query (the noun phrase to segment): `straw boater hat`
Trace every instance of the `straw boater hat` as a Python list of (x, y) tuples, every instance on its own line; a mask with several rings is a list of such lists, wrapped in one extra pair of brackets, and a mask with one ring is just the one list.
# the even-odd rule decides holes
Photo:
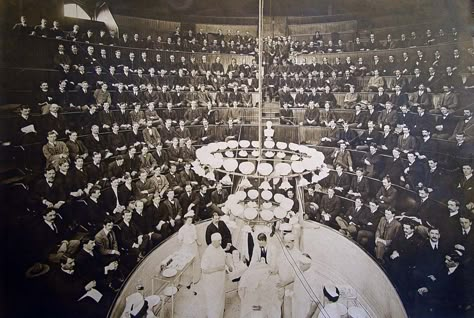
[(35, 263), (34, 265), (27, 269), (26, 273), (25, 274), (26, 278), (33, 278), (38, 277), (47, 273), (48, 271), (49, 273), (50, 268), (47, 264)]

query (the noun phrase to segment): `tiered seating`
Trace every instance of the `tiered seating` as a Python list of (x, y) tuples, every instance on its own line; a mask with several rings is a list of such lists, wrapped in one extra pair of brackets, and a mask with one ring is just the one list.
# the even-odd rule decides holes
[[(28, 95), (39, 81), (47, 79), (55, 89), (58, 79), (58, 72), (51, 70), (52, 66), (51, 61), (58, 44), (62, 43), (69, 47), (73, 42), (30, 37), (22, 40), (25, 49), (21, 50), (16, 46), (13, 51), (17, 54), (16, 58), (10, 54), (11, 59), (17, 63), (18, 69), (9, 69), (10, 74), (7, 79), (13, 83), (7, 86), (10, 91), (8, 97), (17, 102), (28, 102), (32, 99)], [(329, 129), (324, 127), (311, 127), (297, 125), (302, 119), (304, 108), (293, 108), (296, 125), (274, 125), (275, 132), (274, 139), (280, 141), (311, 144), (326, 155), (327, 164), (335, 164), (330, 157), (337, 148), (321, 146), (321, 138), (329, 135)], [(323, 57), (327, 57), (331, 63), (338, 57), (351, 56), (354, 62), (361, 55), (371, 68), (372, 59), (375, 54), (385, 60), (388, 55), (394, 55), (398, 60), (403, 52), (408, 52), (410, 56), (415, 56), (416, 51), (420, 49), (428, 56), (432, 56), (435, 50), (440, 50), (442, 55), (449, 56), (455, 47), (468, 48), (467, 42), (453, 43), (439, 44), (427, 47), (365, 52), (356, 52), (340, 54), (304, 54), (296, 57), (299, 64), (305, 57), (308, 64), (314, 56), (319, 64)], [(188, 61), (191, 56), (207, 55), (209, 63), (213, 62), (215, 57), (220, 56), (225, 69), (235, 57), (238, 64), (250, 64), (255, 57), (250, 55), (180, 52), (126, 47), (94, 45), (97, 50), (104, 48), (109, 56), (113, 56), (114, 51), (118, 48), (124, 53), (135, 52), (138, 58), (140, 52), (146, 51), (150, 60), (154, 60), (154, 55), (160, 54), (162, 61), (168, 61), (171, 54), (175, 55), (177, 61), (183, 55)], [(22, 157), (26, 163), (37, 161), (33, 168), (44, 168), (44, 160), (41, 154), (41, 148), (46, 142), (44, 135), (49, 131), (47, 126), (40, 132), (38, 142), (14, 145), (15, 160)], [(138, 182), (135, 177), (140, 168), (145, 169), (146, 179), (150, 180), (151, 174), (155, 174), (158, 164), (149, 164), (145, 159), (140, 161), (138, 170), (129, 169), (133, 176), (133, 192), (136, 197), (127, 199), (123, 207), (131, 210), (135, 208), (135, 199), (142, 200), (147, 206), (151, 206), (151, 198), (160, 191), (153, 190), (154, 194), (140, 191)], [(240, 107), (242, 120), (236, 132), (237, 139), (255, 140), (259, 134), (257, 125), (259, 118), (258, 108), (246, 108)], [(418, 188), (401, 184), (393, 184), (399, 193), (398, 202), (392, 207), (399, 213), (417, 210), (419, 202)], [(448, 154), (443, 157), (437, 153), (429, 158), (436, 158), (445, 174), (451, 174), (450, 178), (446, 180), (454, 189), (458, 184), (458, 174), (461, 162), (471, 164), (473, 157), (461, 158)], [(209, 139), (203, 138), (202, 125), (189, 125), (190, 139), (194, 141), (196, 147), (210, 140), (225, 140), (229, 133), (224, 125), (211, 125), (208, 131), (204, 132)], [(468, 188), (464, 189), (459, 182), (459, 188), (449, 193), (444, 193), (439, 201), (431, 199), (434, 210), (445, 212), (445, 201), (456, 197), (467, 209), (472, 209), (471, 197), (472, 189)], [(37, 179), (33, 181), (27, 193), (35, 193), (35, 202), (16, 205), (24, 210), (22, 215), (34, 214), (33, 218), (43, 222), (39, 213), (46, 208), (45, 199), (41, 197), (37, 200), (40, 195), (34, 185)], [(80, 204), (81, 208), (77, 208), (77, 203), (83, 199), (89, 199), (91, 187), (87, 186), (87, 190), (82, 193), (79, 198), (66, 194), (67, 205), (71, 210), (55, 208), (62, 213), (84, 211), (85, 207)], [(81, 127), (88, 123), (81, 122), (83, 112), (64, 109), (63, 114), (67, 125), (73, 122)], [(380, 178), (385, 176), (379, 175), (369, 178), (370, 199), (374, 199), (375, 194), (382, 185)], [(120, 261), (127, 261), (131, 267), (143, 256), (142, 252), (138, 255), (131, 255), (130, 251), (121, 247), (124, 256)], [(366, 152), (349, 149), (355, 166), (363, 166), (362, 159)], [(371, 100), (372, 94), (363, 89), (367, 84), (367, 77), (361, 77), (356, 79), (362, 89), (361, 98)], [(353, 110), (335, 109), (337, 119), (348, 120), (353, 116)], [(79, 230), (94, 235), (97, 231), (97, 224), (90, 224), (86, 222), (79, 225), (84, 227)], [(94, 183), (103, 186), (103, 191), (107, 190), (112, 179), (105, 175)], [(266, 102), (263, 108), (266, 114), (279, 111), (279, 105)], [(453, 143), (436, 140), (445, 146), (439, 148), (444, 154), (457, 146)], [(225, 107), (216, 107), (217, 119), (223, 118), (230, 110)], [(117, 218), (114, 223), (120, 223), (122, 216), (122, 211), (107, 211), (110, 215)], [(213, 187), (216, 183), (210, 178), (199, 178), (200, 183)], [(68, 219), (72, 223), (68, 224), (75, 235), (79, 234), (73, 217)], [(187, 182), (181, 182), (171, 187), (180, 193)], [(176, 107), (177, 117), (182, 118), (187, 107)], [(390, 156), (383, 153), (383, 166), (387, 165), (394, 159)], [(348, 199), (344, 198), (344, 211), (340, 211), (341, 216), (353, 202)], [(48, 260), (44, 257), (35, 259), (35, 257), (25, 257), (26, 261), (30, 262), (38, 260), (44, 262)], [(333, 186), (328, 179), (321, 182), (324, 190)], [(341, 106), (344, 93), (336, 93), (337, 104)], [(104, 158), (103, 162), (109, 164), (119, 157), (114, 155), (108, 158)], [(100, 137), (109, 140), (111, 132), (101, 132)], [(80, 131), (79, 140), (85, 140), (88, 131)], [(432, 95), (433, 101), (436, 106), (439, 95)], [(83, 51), (88, 44), (77, 42)], [(39, 170), (34, 173), (39, 176), (38, 180), (44, 179)], [(118, 133), (122, 135), (130, 131), (124, 128)], [(181, 170), (183, 163), (180, 157), (177, 164)], [(408, 167), (406, 160), (402, 159), (404, 169)], [(355, 175), (351, 172), (344, 171), (353, 179)], [(164, 109), (158, 108), (158, 114), (163, 115)], [(426, 168), (426, 160), (420, 160), (421, 164)], [(365, 130), (355, 129), (358, 134), (362, 134)], [(224, 176), (220, 174), (215, 174), (217, 180)], [(5, 122), (11, 121), (11, 117), (4, 117)], [(393, 81), (393, 77), (387, 77), (388, 82)], [(60, 130), (59, 135), (64, 136), (64, 132)], [(71, 98), (76, 93), (72, 89)], [(90, 167), (90, 159), (85, 163)], [(121, 229), (117, 229), (117, 234), (121, 234)], [(89, 158), (95, 154), (89, 152)], [(213, 99), (216, 92), (212, 91)], [(30, 69), (32, 67), (45, 69)], [(139, 143), (139, 149), (144, 145)], [(170, 148), (164, 151), (172, 152)], [(257, 99), (253, 98), (254, 105)], [(27, 74), (24, 78), (23, 71)], [(125, 145), (131, 148), (131, 144)], [(163, 208), (162, 202), (159, 208)], [(257, 93), (253, 92), (254, 98)], [(111, 111), (117, 112), (115, 108)]]

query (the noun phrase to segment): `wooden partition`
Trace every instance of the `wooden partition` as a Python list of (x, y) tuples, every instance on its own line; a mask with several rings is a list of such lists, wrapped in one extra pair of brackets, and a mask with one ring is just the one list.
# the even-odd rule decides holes
[(322, 33), (340, 32), (349, 31), (353, 31), (357, 30), (357, 20), (350, 20), (348, 21), (343, 21), (323, 23), (301, 24), (288, 24), (289, 33), (290, 35), (295, 34), (314, 34), (316, 30)]
[(252, 37), (257, 37), (257, 25), (248, 25), (214, 24), (196, 24), (195, 27), (196, 32), (200, 32), (198, 31), (203, 28), (203, 32), (210, 33), (218, 33), (218, 30), (221, 30), (224, 35), (227, 35), (229, 29), (234, 36), (238, 30), (242, 36), (248, 31)]
[[(142, 38), (148, 35), (152, 35), (155, 40), (157, 34), (170, 34), (175, 31), (176, 27), (180, 26), (181, 22), (159, 20), (134, 17), (130, 16), (118, 15), (113, 15), (119, 27), (120, 33), (129, 32), (138, 32)], [(129, 38), (133, 38), (131, 34), (129, 34)]]
[[(339, 40), (340, 39), (345, 43), (351, 41), (355, 38), (356, 32), (357, 31), (349, 30), (351, 31), (346, 31), (338, 32), (339, 36)], [(302, 34), (290, 34), (292, 38), (292, 39), (300, 41), (306, 40), (304, 41), (308, 42), (312, 41), (312, 39), (314, 34), (314, 30), (312, 33)], [(322, 38), (325, 43), (326, 43), (333, 38), (331, 38), (331, 33), (321, 33)]]
[(407, 52), (409, 56), (413, 59), (417, 56), (417, 51), (419, 50), (423, 52), (425, 58), (429, 59), (433, 57), (436, 50), (439, 50), (442, 56), (452, 56), (454, 48), (466, 49), (473, 47), (472, 42), (467, 41), (465, 42), (460, 42), (446, 43), (429, 46), (412, 47), (408, 48), (388, 50), (363, 51), (357, 52), (344, 52), (338, 53), (316, 54), (302, 54), (297, 56), (297, 62), (301, 64), (304, 57), (309, 63), (313, 57), (315, 58), (317, 63), (322, 63), (324, 57), (328, 59), (329, 64), (335, 63), (335, 58), (339, 57), (344, 60), (349, 55), (353, 61), (357, 61), (358, 57), (362, 57), (364, 59), (364, 63), (368, 64), (369, 66), (373, 66), (373, 56), (377, 55), (381, 61), (387, 61), (389, 55), (393, 55), (397, 61), (401, 61), (403, 52)]
[[(370, 256), (352, 241), (346, 238), (336, 231), (330, 228), (312, 221), (304, 221), (300, 246), (303, 251), (310, 254), (313, 260), (313, 268), (320, 274), (339, 286), (349, 285), (357, 292), (357, 301), (369, 314), (373, 318), (389, 318), (393, 317), (402, 318), (407, 317), (402, 303), (395, 289), (383, 271)], [(152, 286), (151, 282), (153, 275), (158, 274), (157, 269), (162, 261), (180, 247), (176, 235), (174, 235), (149, 254), (135, 269), (128, 277), (109, 312), (108, 318), (117, 318), (121, 316), (124, 310), (126, 297), (135, 292), (137, 283), (140, 279), (144, 286), (143, 295), (151, 295)], [(206, 221), (196, 225), (198, 236), (201, 242), (204, 241), (205, 230), (210, 221)], [(199, 248), (201, 256), (205, 248), (205, 244)], [(344, 261), (351, 258), (351, 262)]]
[(436, 37), (438, 35), (439, 29), (443, 29), (446, 35), (450, 32), (452, 26), (445, 23), (440, 23), (437, 21), (430, 22), (408, 24), (402, 24), (394, 26), (383, 27), (377, 28), (371, 28), (358, 31), (359, 35), (364, 38), (369, 36), (373, 32), (378, 40), (385, 39), (388, 34), (392, 34), (392, 39), (398, 39), (403, 33), (409, 38), (411, 32), (415, 31), (418, 37), (424, 37), (427, 29), (431, 29), (432, 35)]

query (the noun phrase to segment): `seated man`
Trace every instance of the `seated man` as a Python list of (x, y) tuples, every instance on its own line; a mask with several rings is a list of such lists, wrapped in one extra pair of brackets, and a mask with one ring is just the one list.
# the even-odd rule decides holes
[(390, 98), (388, 94), (384, 92), (384, 86), (382, 85), (377, 87), (377, 94), (374, 94), (373, 98), (372, 99), (371, 104), (374, 106), (375, 110), (381, 110), (385, 108), (385, 104), (390, 100)]
[(385, 253), (389, 248), (392, 242), (397, 236), (401, 228), (400, 222), (395, 219), (395, 215), (393, 210), (389, 208), (386, 208), (384, 217), (381, 218), (376, 230), (375, 237), (375, 257), (379, 262), (384, 263), (384, 257)]
[(159, 144), (161, 144), (161, 137), (157, 129), (158, 128), (153, 127), (153, 121), (149, 119), (146, 123), (146, 128), (143, 129), (143, 137), (144, 141), (148, 146), (149, 148), (154, 149)]
[(316, 193), (314, 188), (310, 186), (308, 186), (307, 191), (304, 196), (304, 204), (305, 202), (304, 208), (305, 218), (315, 221), (317, 216), (317, 212), (319, 209), (320, 202), (321, 200), (320, 195)]
[(198, 141), (199, 143), (206, 144), (213, 142), (216, 138), (214, 131), (209, 125), (209, 123), (207, 119), (203, 119), (202, 123), (203, 125), (200, 129), (197, 135)]
[(42, 219), (37, 225), (33, 237), (35, 238), (34, 243), (36, 256), (42, 260), (57, 263), (66, 255), (74, 255), (79, 248), (80, 242), (76, 240), (67, 240), (65, 233), (66, 229), (61, 218), (53, 208), (47, 208), (41, 213)]
[(179, 184), (183, 189), (187, 184), (191, 184), (194, 188), (195, 187), (199, 184), (198, 179), (198, 177), (195, 172), (191, 169), (191, 165), (190, 161), (185, 161), (184, 165), (184, 169), (179, 173)]
[(409, 284), (410, 276), (415, 266), (416, 254), (424, 241), (415, 231), (415, 223), (407, 218), (402, 224), (402, 229), (393, 240), (386, 257), (385, 260), (386, 267), (392, 279), (394, 279), (395, 283), (401, 290), (405, 290), (410, 286)]
[(385, 105), (385, 110), (381, 111), (379, 117), (377, 121), (381, 130), (385, 124), (390, 125), (392, 128), (396, 126), (397, 120), (397, 112), (394, 108), (392, 102), (388, 101)]
[(432, 137), (438, 139), (448, 139), (452, 134), (456, 126), (456, 120), (450, 112), (446, 105), (440, 107), (441, 114), (437, 118), (434, 129)]
[[(359, 145), (355, 146), (357, 150), (367, 150), (371, 144), (375, 144), (375, 145), (379, 144), (381, 138), (381, 134), (380, 133), (376, 128), (374, 122), (371, 120), (367, 122), (368, 129), (363, 132), (361, 136), (359, 136), (358, 141)], [(390, 126), (386, 125), (387, 126), (390, 128)]]
[(310, 126), (318, 126), (319, 124), (319, 110), (315, 108), (314, 101), (310, 100), (308, 104), (308, 108), (305, 111), (304, 116), (304, 120), (301, 124), (301, 125)]
[(156, 226), (153, 226), (154, 222), (152, 222), (144, 211), (144, 205), (143, 201), (135, 201), (134, 205), (134, 209), (132, 215), (132, 220), (138, 228), (143, 235), (148, 236), (148, 238), (152, 247), (157, 245), (162, 242), (163, 238), (161, 234), (156, 231)]
[(229, 126), (225, 127), (223, 135), (224, 139), (224, 141), (232, 140), (236, 140), (238, 137), (240, 133), (240, 126), (234, 125), (232, 119), (230, 119), (227, 121), (228, 125)]
[(333, 227), (336, 226), (336, 220), (335, 222), (336, 217), (340, 214), (341, 202), (339, 197), (335, 195), (335, 190), (331, 187), (327, 190), (327, 194), (323, 196), (321, 201), (319, 213), (318, 217), (316, 221), (318, 221)]
[(228, 194), (227, 190), (223, 189), (222, 183), (218, 182), (216, 185), (216, 189), (211, 193), (211, 200), (212, 204), (209, 208), (214, 212), (218, 212), (220, 216), (224, 214), (223, 213), (221, 209), (224, 205), (227, 200), (229, 194)]
[(338, 131), (337, 138), (340, 141), (344, 141), (347, 145), (348, 146), (354, 146), (358, 141), (359, 137), (358, 133), (349, 127), (349, 123), (347, 121), (343, 121), (342, 123), (343, 129)]
[(334, 120), (331, 120), (329, 123), (329, 130), (327, 131), (327, 135), (321, 138), (321, 145), (324, 146), (335, 147), (333, 146), (337, 145), (337, 137), (338, 129), (336, 124)]
[(110, 217), (106, 217), (103, 224), (103, 228), (95, 235), (95, 240), (98, 251), (105, 263), (106, 262), (118, 260), (121, 254), (119, 250), (117, 238), (116, 234), (114, 230), (114, 220)]
[(459, 106), (459, 99), (457, 93), (454, 92), (454, 87), (452, 86), (444, 85), (443, 88), (443, 92), (444, 92), (440, 99), (438, 106), (438, 108), (436, 109), (431, 110), (432, 113), (439, 113), (439, 108), (443, 106), (444, 106), (449, 109), (450, 112), (454, 112), (458, 110)]
[(376, 195), (376, 199), (378, 203), (382, 206), (382, 205), (388, 208), (388, 209), (393, 208), (396, 202), (397, 196), (397, 191), (393, 186), (392, 188), (391, 180), (389, 176), (385, 176), (382, 180), (382, 186), (378, 191)]
[(368, 90), (369, 92), (373, 92), (378, 91), (379, 87), (385, 87), (385, 79), (381, 76), (379, 76), (379, 72), (376, 68), (376, 70), (374, 70), (374, 76), (373, 76), (369, 79), (368, 86)]
[(125, 252), (128, 256), (129, 266), (133, 266), (136, 262), (141, 260), (151, 248), (151, 242), (148, 235), (141, 233), (139, 229), (132, 219), (132, 211), (127, 209), (123, 213), (123, 219), (121, 223), (119, 223), (119, 238), (120, 246)]
[(103, 290), (107, 290), (109, 287), (113, 292), (114, 288), (112, 284), (113, 279), (117, 277), (118, 264), (118, 260), (104, 260), (100, 253), (96, 253), (95, 246), (96, 248), (96, 242), (92, 237), (86, 236), (81, 239), (82, 250), (81, 248), (75, 258), (76, 263), (77, 273), (84, 281), (96, 281), (97, 286)]
[(361, 167), (357, 167), (355, 173), (356, 171), (356, 177), (352, 179), (352, 181), (349, 188), (348, 194), (349, 198), (355, 199), (358, 198), (365, 200), (368, 198), (369, 194), (369, 186), (368, 179), (363, 175), (364, 171), (365, 170)]
[(199, 190), (192, 195), (192, 201), (188, 207), (188, 211), (194, 210), (198, 220), (204, 220), (212, 217), (213, 210), (211, 210), (212, 202), (209, 195), (207, 193), (208, 188), (206, 184), (201, 184)]
[(346, 173), (344, 173), (343, 168), (341, 164), (337, 163), (335, 166), (336, 173), (331, 173), (331, 177), (329, 182), (331, 188), (334, 188), (335, 192), (339, 195), (340, 195), (344, 196), (347, 192), (349, 189), (351, 181), (350, 180), (350, 176)]
[(185, 123), (187, 125), (197, 125), (201, 123), (202, 121), (202, 110), (197, 108), (197, 101), (191, 101), (191, 108), (187, 110), (186, 111), (184, 115)]
[(160, 221), (163, 221), (169, 225), (169, 230), (174, 233), (178, 231), (184, 223), (183, 218), (183, 211), (180, 203), (175, 197), (175, 193), (172, 189), (168, 189), (166, 193), (166, 198), (161, 202), (160, 207), (160, 213), (161, 217)]
[(22, 104), (20, 107), (20, 114), (15, 121), (14, 126), (13, 132), (14, 138), (14, 142), (19, 145), (28, 144), (36, 142), (38, 137), (39, 127), (35, 119), (30, 114), (31, 109), (29, 105)]
[[(52, 297), (58, 301), (57, 306), (53, 308), (55, 314), (51, 315), (56, 317), (65, 316), (70, 316), (71, 312), (80, 316), (99, 317), (103, 317), (107, 315), (107, 309), (111, 304), (111, 297), (105, 292), (110, 291), (99, 285), (96, 279), (90, 281), (84, 277), (81, 277), (75, 267), (75, 260), (68, 256), (60, 259), (58, 268), (51, 272), (47, 281), (49, 289), (53, 291)], [(89, 297), (85, 297), (85, 294), (92, 291), (98, 292), (101, 296), (97, 302)], [(108, 268), (115, 267), (115, 265)]]
[(56, 141), (58, 135), (56, 131), (49, 131), (47, 137), (48, 143), (43, 146), (42, 151), (43, 149), (43, 154), (46, 160), (46, 166), (53, 165), (51, 166), (58, 167), (59, 159), (69, 159), (69, 152), (68, 148), (64, 142), (60, 141)]
[(293, 110), (292, 110), (288, 108), (289, 104), (288, 103), (284, 103), (282, 109), (280, 109), (280, 124), (285, 125), (295, 125), (294, 122), (294, 117)]
[(206, 242), (209, 246), (211, 243), (211, 238), (212, 234), (216, 233), (220, 233), (222, 237), (221, 246), (225, 252), (231, 254), (236, 248), (232, 244), (232, 238), (231, 233), (225, 222), (221, 221), (218, 213), (214, 212), (212, 215), (212, 222), (208, 226), (206, 230)]
[(149, 202), (151, 199), (156, 189), (154, 187), (154, 183), (149, 179), (148, 178), (148, 174), (147, 170), (143, 169), (140, 169), (139, 174), (139, 178), (134, 184), (134, 195), (137, 200), (142, 200), (145, 202)]
[(361, 198), (356, 198), (354, 202), (354, 206), (349, 208), (345, 214), (336, 217), (336, 221), (340, 229), (339, 230), (342, 234), (347, 236), (351, 238), (355, 238), (360, 227), (367, 218), (369, 212), (367, 208), (363, 206), (363, 202)]
[(334, 150), (334, 151), (331, 155), (332, 160), (333, 158), (333, 165), (335, 166), (339, 165), (345, 170), (353, 171), (353, 166), (352, 157), (350, 151), (346, 149), (348, 145), (349, 144), (341, 140), (338, 141), (339, 147), (339, 149)]
[(166, 176), (167, 179), (169, 184), (169, 188), (179, 193), (182, 192), (183, 189), (180, 184), (180, 177), (178, 173), (177, 172), (177, 166), (174, 164), (170, 164), (169, 171), (169, 172)]

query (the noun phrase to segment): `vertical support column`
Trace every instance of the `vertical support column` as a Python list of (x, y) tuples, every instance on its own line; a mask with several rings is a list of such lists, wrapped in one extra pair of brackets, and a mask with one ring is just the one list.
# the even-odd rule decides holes
[(259, 104), (258, 111), (258, 140), (260, 145), (259, 149), (259, 153), (258, 162), (260, 162), (262, 154), (263, 139), (262, 136), (263, 131), (262, 130), (262, 123), (263, 101), (263, 66), (262, 68), (263, 62), (263, 10), (264, 0), (259, 0), (259, 6), (258, 29), (258, 71), (259, 69), (258, 76), (258, 85), (259, 89), (258, 100)]

